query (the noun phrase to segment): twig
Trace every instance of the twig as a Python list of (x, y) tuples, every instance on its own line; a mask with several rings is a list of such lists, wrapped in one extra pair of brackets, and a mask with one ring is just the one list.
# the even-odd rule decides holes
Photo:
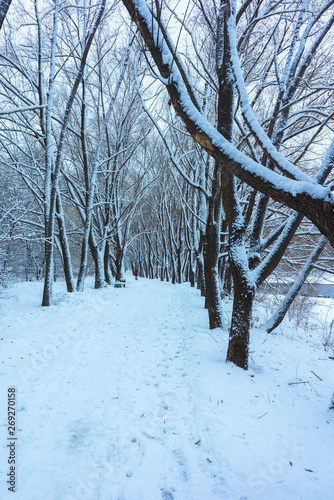
[(320, 398), (321, 396), (320, 395), (314, 388), (309, 381), (308, 383), (310, 386), (315, 392)]
[(312, 373), (321, 381), (322, 381), (324, 380), (320, 378), (315, 372), (311, 370), (311, 374)]
[(267, 411), (266, 413), (259, 417), (258, 416), (259, 419), (263, 417), (269, 413)]
[(210, 335), (215, 342), (218, 343), (218, 342), (212, 335), (212, 334), (206, 331), (205, 332), (209, 335)]
[(320, 398), (320, 395), (314, 388), (309, 381), (301, 381), (299, 382), (291, 382), (287, 384), (289, 385), (304, 384), (308, 384), (315, 392)]

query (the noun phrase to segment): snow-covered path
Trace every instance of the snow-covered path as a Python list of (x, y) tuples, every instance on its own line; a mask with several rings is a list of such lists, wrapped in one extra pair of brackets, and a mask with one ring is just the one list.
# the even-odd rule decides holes
[[(62, 284), (57, 284), (56, 304), (50, 308), (40, 308), (40, 284), (23, 284), (9, 291), (7, 301), (0, 311), (2, 352), (0, 370), (1, 387), (15, 386), (17, 391), (18, 468), (16, 500), (123, 500), (299, 499), (332, 499), (333, 486), (332, 461), (333, 417), (325, 410), (333, 384), (333, 361), (323, 352), (280, 336), (258, 337), (255, 342), (256, 362), (247, 373), (225, 362), (226, 331), (209, 332), (202, 300), (198, 292), (187, 285), (178, 286), (147, 280), (134, 281), (131, 276), (127, 288), (95, 291), (88, 287), (84, 294), (66, 295)], [(6, 433), (6, 402), (3, 396), (1, 416), (1, 452), (0, 498), (12, 498), (5, 485), (7, 469)], [(311, 372), (308, 364), (313, 353), (311, 370), (322, 375), (323, 381), (315, 380), (316, 391), (302, 385), (289, 386), (288, 382), (294, 380), (297, 366), (302, 379)]]

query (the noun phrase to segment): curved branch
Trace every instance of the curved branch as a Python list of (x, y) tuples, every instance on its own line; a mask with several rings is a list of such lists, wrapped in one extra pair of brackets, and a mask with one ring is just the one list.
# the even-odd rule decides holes
[[(298, 180), (289, 178), (272, 171), (247, 157), (226, 140), (208, 121), (199, 111), (193, 103), (177, 67), (173, 64), (173, 57), (163, 39), (158, 40), (154, 35), (158, 28), (144, 0), (122, 0), (125, 6), (138, 26), (165, 81), (165, 85), (169, 93), (174, 109), (184, 122), (187, 129), (195, 140), (226, 170), (254, 188), (301, 213), (312, 221), (334, 246), (334, 197), (329, 189), (321, 186), (307, 176), (280, 155), (271, 149), (271, 154), (284, 170), (288, 170), (290, 175), (295, 176)], [(232, 57), (236, 58), (236, 52)]]

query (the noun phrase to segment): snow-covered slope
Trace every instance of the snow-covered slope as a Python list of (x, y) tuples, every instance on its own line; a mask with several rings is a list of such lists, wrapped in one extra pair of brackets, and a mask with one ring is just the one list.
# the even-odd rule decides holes
[[(333, 459), (334, 417), (327, 409), (334, 386), (334, 361), (319, 343), (287, 328), (276, 335), (266, 335), (254, 329), (251, 349), (252, 362), (248, 373), (225, 362), (228, 334), (222, 330), (209, 331), (202, 297), (187, 285), (176, 285), (141, 279), (135, 282), (131, 276), (125, 289), (108, 288), (97, 292), (87, 285), (84, 294), (67, 295), (63, 284), (56, 283), (55, 305), (49, 308), (40, 308), (41, 283), (19, 284), (5, 291), (0, 301), (0, 381), (1, 385), (0, 458), (0, 498), (20, 500), (172, 500), (249, 500), (332, 499), (334, 490)], [(7, 388), (14, 386), (17, 392), (17, 490), (15, 494), (7, 491)]]

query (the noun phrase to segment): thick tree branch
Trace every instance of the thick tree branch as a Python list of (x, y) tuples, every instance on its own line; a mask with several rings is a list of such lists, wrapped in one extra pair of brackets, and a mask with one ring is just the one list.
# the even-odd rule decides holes
[[(182, 119), (193, 138), (219, 163), (231, 174), (235, 175), (254, 188), (301, 213), (312, 221), (334, 246), (334, 198), (329, 188), (323, 187), (308, 178), (300, 170), (299, 180), (291, 179), (272, 171), (247, 157), (227, 141), (206, 119), (195, 106), (190, 97), (181, 75), (173, 61), (173, 55), (162, 38), (157, 36), (159, 26), (153, 18), (145, 0), (123, 0), (123, 3), (139, 29), (147, 45), (163, 79), (170, 96), (170, 101), (177, 113)], [(275, 155), (276, 163), (281, 163), (281, 155)], [(297, 169), (289, 169), (291, 174), (297, 176)], [(285, 161), (282, 170), (289, 162)]]

